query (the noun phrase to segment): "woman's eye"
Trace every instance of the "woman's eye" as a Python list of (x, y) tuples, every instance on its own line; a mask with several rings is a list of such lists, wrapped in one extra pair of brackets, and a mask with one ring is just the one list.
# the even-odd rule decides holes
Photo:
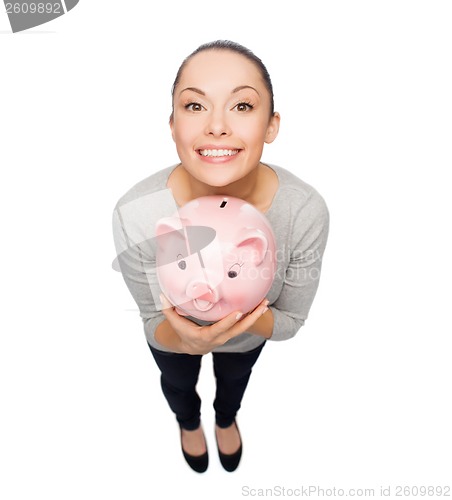
[(197, 112), (202, 111), (203, 107), (201, 104), (193, 102), (193, 103), (186, 104), (185, 107), (187, 110)]
[(243, 102), (236, 105), (236, 107), (237, 111), (244, 112), (249, 111), (254, 108), (253, 107), (252, 105), (248, 103)]

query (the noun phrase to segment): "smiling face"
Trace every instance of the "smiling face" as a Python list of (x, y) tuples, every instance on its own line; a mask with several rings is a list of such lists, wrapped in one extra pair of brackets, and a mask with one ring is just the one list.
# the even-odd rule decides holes
[(244, 178), (254, 170), (259, 164), (265, 143), (271, 143), (277, 136), (279, 125), (279, 115), (270, 113), (271, 101), (269, 92), (256, 65), (244, 56), (229, 50), (206, 50), (195, 55), (186, 63), (173, 96), (173, 113), (170, 123), (172, 134), (181, 163), (190, 176), (200, 182), (215, 187), (225, 186)]

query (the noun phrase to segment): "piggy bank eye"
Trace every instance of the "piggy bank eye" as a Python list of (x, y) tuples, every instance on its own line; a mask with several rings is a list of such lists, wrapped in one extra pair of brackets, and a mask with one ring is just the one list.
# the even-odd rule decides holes
[(228, 277), (231, 278), (236, 278), (239, 274), (241, 269), (241, 265), (237, 263), (232, 266), (231, 267), (228, 272)]
[(185, 270), (187, 265), (185, 260), (183, 260), (182, 256), (180, 253), (177, 257), (177, 262), (178, 266), (181, 270)]

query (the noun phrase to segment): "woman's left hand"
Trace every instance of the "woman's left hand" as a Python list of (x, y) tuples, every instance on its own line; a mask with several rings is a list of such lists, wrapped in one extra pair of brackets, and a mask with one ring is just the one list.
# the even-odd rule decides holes
[[(267, 310), (268, 300), (264, 299), (261, 302), (253, 311), (245, 315), (238, 311), (233, 312), (224, 318), (210, 325), (201, 326), (186, 318), (178, 314), (175, 310), (174, 306), (162, 295), (161, 299), (164, 306), (162, 311), (171, 327), (180, 339), (178, 351), (190, 354), (205, 354), (222, 345), (231, 339), (247, 331)], [(159, 341), (164, 343), (164, 338)]]

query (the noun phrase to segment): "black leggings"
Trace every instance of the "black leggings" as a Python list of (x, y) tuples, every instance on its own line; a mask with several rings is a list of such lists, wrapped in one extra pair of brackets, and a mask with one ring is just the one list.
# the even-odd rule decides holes
[[(161, 372), (161, 386), (164, 394), (181, 427), (188, 430), (196, 430), (200, 424), (200, 417), (201, 401), (196, 390), (201, 364), (202, 355), (177, 354), (157, 350), (148, 344), (155, 360)], [(223, 428), (229, 427), (233, 422), (238, 411), (254, 365), (264, 346), (265, 342), (253, 350), (241, 353), (212, 353), (213, 359), (214, 373), (216, 380), (216, 391), (214, 403), (216, 425)]]

